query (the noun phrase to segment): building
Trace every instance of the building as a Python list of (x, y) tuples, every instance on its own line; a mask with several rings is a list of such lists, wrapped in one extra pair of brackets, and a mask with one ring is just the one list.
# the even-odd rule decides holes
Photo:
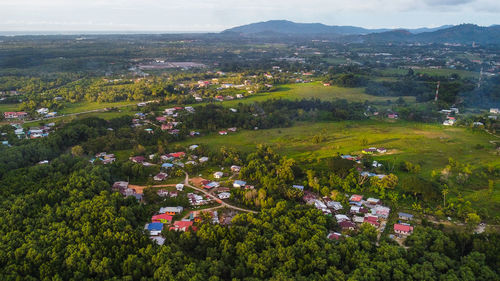
[(180, 184), (182, 183), (176, 185), (176, 190), (181, 191), (183, 191), (184, 184)]
[(217, 171), (219, 172), (215, 172), (213, 175), (214, 178), (217, 179), (221, 179), (223, 176), (224, 175), (223, 172)]
[(246, 182), (245, 181), (238, 180), (234, 181), (233, 186), (233, 187), (238, 188), (244, 187), (246, 184)]
[(490, 113), (497, 114), (499, 114), (500, 112), (499, 108), (490, 108)]
[(167, 223), (171, 223), (173, 218), (173, 216), (165, 214), (160, 214), (158, 215), (154, 215), (151, 220), (152, 222)]
[(394, 232), (398, 234), (407, 235), (411, 234), (413, 231), (413, 227), (409, 225), (403, 224), (394, 224)]
[(168, 175), (165, 173), (161, 172), (159, 173), (152, 178), (156, 181), (162, 181), (166, 179)]
[(147, 225), (147, 229), (150, 233), (151, 236), (156, 236), (160, 235), (163, 228), (163, 223), (155, 222), (154, 222)]
[(292, 187), (299, 190), (303, 191), (304, 190), (304, 186), (300, 185), (293, 185)]
[(327, 204), (328, 207), (336, 211), (340, 211), (339, 210), (343, 209), (343, 207), (341, 203), (336, 201), (328, 201)]
[(335, 217), (337, 221), (337, 222), (348, 221), (350, 220), (349, 217), (345, 216), (347, 215), (342, 214), (338, 214), (336, 215), (335, 216)]
[(348, 230), (353, 230), (357, 227), (356, 226), (353, 222), (349, 221), (345, 220), (347, 221), (341, 221), (339, 224), (340, 228), (341, 227), (343, 231)]
[(179, 206), (175, 207), (164, 207), (160, 208), (159, 213), (161, 214), (174, 215), (182, 213), (183, 209), (183, 207)]
[(157, 195), (161, 197), (167, 197), (169, 193), (168, 191), (164, 189), (161, 189), (157, 191)]
[(232, 195), (228, 192), (221, 192), (223, 193), (219, 193), (218, 196), (220, 199), (226, 199), (230, 198), (230, 195)]
[(193, 221), (175, 221), (173, 226), (169, 229), (171, 230), (178, 231), (182, 231), (184, 232), (193, 226)]
[(412, 220), (414, 216), (411, 214), (405, 213), (403, 212), (399, 212), (398, 215), (399, 219), (404, 220)]
[(329, 233), (327, 236), (328, 239), (333, 240), (338, 240), (340, 239), (342, 235), (340, 233), (334, 232), (333, 233)]
[(240, 166), (232, 165), (231, 167), (231, 171), (234, 172), (238, 172), (242, 169), (241, 168)]
[(133, 156), (135, 157), (131, 157), (130, 160), (135, 163), (142, 163), (146, 160), (144, 156)]
[(350, 198), (349, 200), (350, 204), (361, 205), (361, 200), (362, 202), (363, 196), (361, 195), (353, 194)]
[(7, 119), (23, 119), (27, 117), (28, 115), (28, 113), (24, 112), (4, 112), (4, 118)]
[(382, 218), (387, 219), (389, 215), (390, 211), (390, 208), (383, 206), (379, 206), (381, 205), (374, 207), (372, 210), (372, 214), (380, 218)]

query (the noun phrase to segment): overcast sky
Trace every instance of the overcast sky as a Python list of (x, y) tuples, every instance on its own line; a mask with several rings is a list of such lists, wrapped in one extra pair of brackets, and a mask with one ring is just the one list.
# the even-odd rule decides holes
[(276, 19), (284, 19), (300, 22), (319, 22), (330, 25), (351, 25), (372, 28), (386, 28), (401, 27), (406, 28), (425, 27), (434, 27), (446, 24), (473, 23), (487, 26), (500, 23), (500, 0), (253, 0), (247, 1), (235, 0), (66, 0), (0, 0), (0, 31), (153, 31), (220, 31), (226, 28), (261, 21)]

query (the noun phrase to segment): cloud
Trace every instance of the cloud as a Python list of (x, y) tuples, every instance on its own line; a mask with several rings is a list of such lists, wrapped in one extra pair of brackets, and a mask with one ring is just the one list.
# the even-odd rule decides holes
[(461, 5), (471, 3), (476, 1), (474, 0), (425, 0), (426, 3), (430, 6), (450, 6)]

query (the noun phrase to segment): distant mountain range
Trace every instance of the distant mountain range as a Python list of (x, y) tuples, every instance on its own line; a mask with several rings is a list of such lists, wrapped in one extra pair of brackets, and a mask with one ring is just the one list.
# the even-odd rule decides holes
[(483, 27), (472, 24), (463, 24), (454, 26), (450, 25), (446, 25), (434, 28), (402, 29), (369, 29), (352, 26), (331, 26), (318, 23), (299, 23), (283, 20), (272, 20), (270, 21), (249, 24), (228, 29), (222, 32), (222, 34), (229, 35), (233, 34), (241, 36), (252, 37), (287, 36), (334, 38), (344, 41), (361, 42), (370, 42), (375, 43), (379, 42), (420, 43), (455, 43), (470, 44), (473, 42), (480, 44), (500, 44), (500, 25), (496, 25), (488, 27)]

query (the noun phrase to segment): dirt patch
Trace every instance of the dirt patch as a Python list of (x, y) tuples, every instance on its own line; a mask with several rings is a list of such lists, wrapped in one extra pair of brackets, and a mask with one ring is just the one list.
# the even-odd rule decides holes
[(200, 183), (205, 180), (204, 178), (200, 177), (193, 177), (195, 178), (190, 178), (190, 180), (194, 186), (199, 186), (203, 185)]
[[(128, 187), (135, 190), (137, 194), (143, 194), (143, 190), (149, 187), (147, 186), (133, 185), (129, 185)], [(177, 186), (174, 184), (166, 184), (164, 185), (154, 185), (150, 187), (168, 187)]]

